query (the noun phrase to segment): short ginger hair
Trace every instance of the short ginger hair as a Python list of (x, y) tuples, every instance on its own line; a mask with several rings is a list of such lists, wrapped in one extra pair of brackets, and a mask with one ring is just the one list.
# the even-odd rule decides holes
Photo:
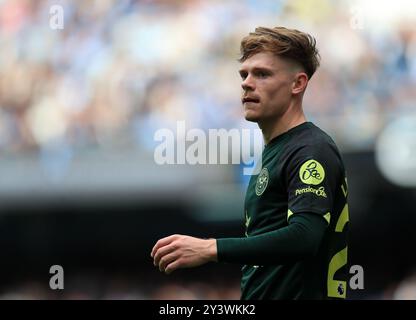
[(298, 64), (303, 68), (309, 79), (313, 76), (320, 63), (320, 56), (316, 44), (315, 38), (308, 34), (294, 29), (289, 29), (282, 27), (267, 28), (265, 27), (257, 27), (254, 32), (248, 33), (250, 34), (242, 39), (240, 49), (241, 56), (238, 62), (243, 62), (247, 59), (256, 54), (262, 52), (270, 52), (279, 57), (291, 60)]

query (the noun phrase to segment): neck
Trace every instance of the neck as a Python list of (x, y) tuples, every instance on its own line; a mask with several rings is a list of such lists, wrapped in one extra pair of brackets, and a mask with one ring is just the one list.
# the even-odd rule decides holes
[(259, 124), (259, 126), (262, 131), (264, 142), (266, 145), (274, 138), (303, 123), (307, 121), (303, 111), (301, 104), (299, 107), (291, 106), (287, 109), (285, 113), (278, 118), (273, 120), (269, 122)]

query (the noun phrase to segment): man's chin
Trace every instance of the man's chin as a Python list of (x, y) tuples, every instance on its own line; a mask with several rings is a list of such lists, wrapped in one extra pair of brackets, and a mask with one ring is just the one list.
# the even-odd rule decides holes
[(250, 122), (258, 122), (258, 120), (259, 120), (257, 116), (247, 113), (244, 115), (245, 119), (246, 120)]

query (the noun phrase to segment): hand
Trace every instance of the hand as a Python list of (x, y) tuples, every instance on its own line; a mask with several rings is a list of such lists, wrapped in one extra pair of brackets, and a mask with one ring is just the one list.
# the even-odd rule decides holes
[(171, 235), (171, 236), (160, 239), (152, 249), (151, 256), (154, 260), (154, 265), (159, 267), (159, 270), (168, 274), (179, 268), (186, 268), (199, 266), (210, 261), (217, 261), (217, 250), (216, 239), (203, 239), (182, 235)]

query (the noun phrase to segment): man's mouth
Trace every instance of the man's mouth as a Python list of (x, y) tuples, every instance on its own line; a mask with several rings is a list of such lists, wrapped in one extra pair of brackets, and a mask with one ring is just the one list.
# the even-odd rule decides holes
[(257, 103), (259, 102), (259, 98), (253, 97), (243, 97), (242, 100), (243, 105), (245, 103), (251, 102), (253, 103)]

